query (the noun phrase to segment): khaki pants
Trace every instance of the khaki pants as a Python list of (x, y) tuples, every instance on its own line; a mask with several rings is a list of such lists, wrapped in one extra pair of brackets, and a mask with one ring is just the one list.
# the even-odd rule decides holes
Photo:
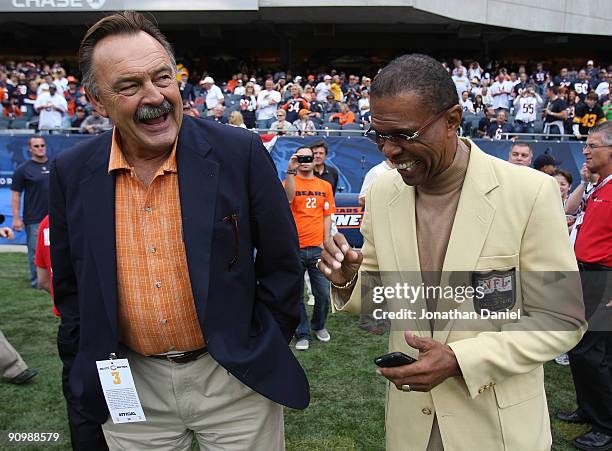
[(0, 373), (2, 377), (8, 380), (12, 379), (27, 369), (28, 367), (19, 354), (8, 341), (0, 330)]
[(237, 380), (207, 354), (192, 362), (181, 364), (147, 357), (131, 352), (128, 357), (136, 387), (146, 418), (146, 422), (126, 424), (114, 424), (110, 418), (102, 426), (107, 443), (111, 450), (190, 450), (193, 437), (197, 440), (201, 450), (248, 451), (284, 451), (284, 431), (282, 406), (258, 394)]

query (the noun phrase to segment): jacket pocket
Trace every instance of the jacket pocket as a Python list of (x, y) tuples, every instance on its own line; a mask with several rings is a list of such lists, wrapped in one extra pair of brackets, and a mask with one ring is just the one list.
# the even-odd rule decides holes
[(498, 256), (484, 256), (479, 258), (476, 264), (475, 270), (479, 271), (492, 270), (499, 270), (516, 268), (517, 270), (519, 267), (519, 254), (512, 254), (514, 255)]

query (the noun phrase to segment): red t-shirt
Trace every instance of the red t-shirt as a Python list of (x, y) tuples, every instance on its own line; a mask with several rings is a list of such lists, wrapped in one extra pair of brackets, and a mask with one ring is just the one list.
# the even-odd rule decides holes
[(597, 263), (608, 267), (612, 267), (612, 181), (610, 181), (599, 190), (595, 191), (588, 199), (582, 224), (579, 226), (578, 233), (575, 245), (575, 252), (577, 260), (586, 263)]
[[(52, 271), (51, 266), (50, 250), (49, 227), (49, 218), (47, 214), (41, 222), (39, 226), (35, 259), (35, 265), (39, 268), (47, 270), (49, 272), (51, 295), (53, 299)], [(59, 317), (60, 315), (54, 304), (52, 308), (55, 316)]]

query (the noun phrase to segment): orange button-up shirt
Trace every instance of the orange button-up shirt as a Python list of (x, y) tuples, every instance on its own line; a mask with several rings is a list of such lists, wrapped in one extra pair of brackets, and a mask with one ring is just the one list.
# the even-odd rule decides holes
[(186, 255), (182, 234), (182, 223), (176, 157), (176, 141), (170, 156), (157, 171), (151, 184), (147, 187), (137, 178), (134, 168), (125, 160), (115, 128), (113, 135), (108, 171), (116, 173), (115, 192), (116, 243), (118, 296), (118, 319), (121, 341), (132, 350), (144, 355), (158, 354), (174, 351), (188, 351), (202, 348), (205, 344), (197, 316), (188, 270)]

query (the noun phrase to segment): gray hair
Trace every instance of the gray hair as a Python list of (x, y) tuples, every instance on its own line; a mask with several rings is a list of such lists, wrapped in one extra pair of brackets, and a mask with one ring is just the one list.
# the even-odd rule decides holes
[(612, 121), (606, 121), (602, 123), (595, 126), (590, 130), (589, 135), (592, 135), (596, 133), (602, 134), (601, 135), (603, 143), (607, 146), (612, 146)]
[(89, 28), (82, 41), (78, 53), (79, 65), (82, 75), (82, 81), (84, 86), (88, 93), (96, 98), (98, 97), (97, 88), (94, 71), (92, 65), (93, 53), (96, 45), (103, 39), (109, 36), (118, 35), (135, 35), (141, 32), (145, 32), (158, 41), (165, 49), (172, 63), (173, 72), (176, 72), (176, 63), (172, 46), (154, 23), (138, 12), (132, 11), (123, 11), (105, 17)]

